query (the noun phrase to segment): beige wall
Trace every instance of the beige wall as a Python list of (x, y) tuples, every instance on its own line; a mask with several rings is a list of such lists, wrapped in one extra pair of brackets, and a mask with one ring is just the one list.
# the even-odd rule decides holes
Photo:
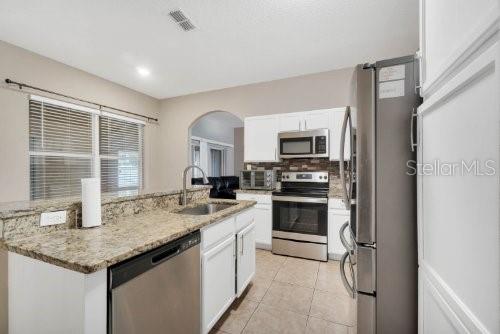
[[(6, 78), (74, 96), (91, 100), (115, 107), (154, 117), (159, 117), (160, 101), (90, 74), (0, 41), (0, 101), (0, 201), (29, 200), (29, 169), (28, 146), (28, 99), (26, 94), (8, 88), (3, 82)], [(156, 185), (155, 175), (159, 172), (154, 168), (159, 164), (154, 160), (158, 153), (155, 146), (159, 126), (147, 123), (145, 131), (145, 181), (147, 188)], [(7, 333), (7, 259), (5, 251), (0, 251), (0, 333)]]
[(311, 110), (349, 105), (350, 95), (350, 85), (353, 69), (349, 68), (321, 73), (268, 82), (237, 87), (167, 99), (162, 101), (161, 106), (159, 140), (161, 147), (160, 164), (163, 173), (157, 177), (161, 184), (168, 187), (177, 187), (181, 185), (183, 168), (188, 164), (188, 129), (193, 122), (205, 113), (216, 110), (231, 112), (242, 119), (248, 116)]
[[(3, 83), (6, 78), (77, 97), (97, 102), (137, 113), (154, 117), (158, 117), (159, 113), (160, 101), (106, 80), (4, 42), (0, 41), (0, 160), (0, 201), (9, 201), (29, 199), (28, 120), (28, 95), (8, 87)], [(156, 174), (154, 157), (156, 157), (155, 137), (159, 129), (159, 125), (147, 124), (145, 132), (145, 184), (149, 186), (156, 183), (154, 178)]]

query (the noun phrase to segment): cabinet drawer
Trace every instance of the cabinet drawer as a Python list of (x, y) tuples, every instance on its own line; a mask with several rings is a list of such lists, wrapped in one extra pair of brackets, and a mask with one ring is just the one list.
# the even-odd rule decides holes
[(250, 209), (244, 211), (240, 213), (236, 216), (236, 232), (240, 231), (254, 221), (255, 216), (255, 212), (254, 208), (250, 208)]
[(213, 225), (209, 226), (201, 230), (202, 248), (204, 250), (206, 250), (223, 240), (230, 236), (235, 234), (235, 218), (231, 217)]
[(240, 193), (237, 193), (237, 199), (240, 200), (250, 200), (255, 201), (260, 204), (270, 204), (272, 203), (271, 199), (271, 195), (263, 194)]

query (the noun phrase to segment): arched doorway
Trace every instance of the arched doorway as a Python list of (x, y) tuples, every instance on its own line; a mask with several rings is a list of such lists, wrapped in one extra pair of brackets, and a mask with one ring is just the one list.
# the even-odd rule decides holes
[[(199, 166), (206, 172), (208, 177), (238, 176), (240, 171), (243, 167), (243, 122), (240, 118), (229, 112), (225, 111), (212, 111), (203, 115), (194, 121), (189, 128), (188, 135), (189, 149), (188, 164), (193, 164)], [(201, 173), (197, 170), (193, 170), (193, 178), (201, 177)]]

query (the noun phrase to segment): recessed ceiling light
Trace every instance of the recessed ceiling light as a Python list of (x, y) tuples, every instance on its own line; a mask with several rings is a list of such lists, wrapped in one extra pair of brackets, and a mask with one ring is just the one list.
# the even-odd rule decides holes
[(136, 68), (137, 71), (139, 75), (140, 75), (144, 77), (149, 76), (150, 74), (150, 70), (144, 67), (142, 67), (140, 66)]

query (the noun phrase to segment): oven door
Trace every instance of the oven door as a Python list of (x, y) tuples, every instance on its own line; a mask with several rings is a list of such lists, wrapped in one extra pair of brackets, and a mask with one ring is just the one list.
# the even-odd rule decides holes
[(321, 243), (327, 243), (328, 207), (326, 198), (297, 197), (287, 196), (273, 196), (273, 237)]

